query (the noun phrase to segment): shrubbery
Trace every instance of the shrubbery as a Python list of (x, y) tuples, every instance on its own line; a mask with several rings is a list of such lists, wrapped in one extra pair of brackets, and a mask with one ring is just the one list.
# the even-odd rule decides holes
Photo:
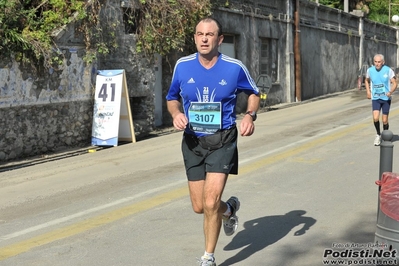
[[(106, 0), (0, 0), (0, 56), (5, 57), (12, 57), (21, 62), (28, 62), (37, 66), (54, 67), (62, 63), (62, 54), (58, 50), (53, 40), (54, 32), (72, 22), (77, 22), (78, 29), (84, 38), (88, 53), (86, 57), (87, 61), (95, 60), (97, 53), (106, 54), (116, 47), (116, 42), (104, 41), (103, 34), (112, 35), (112, 27), (117, 25), (111, 23), (105, 31), (101, 27), (99, 21), (101, 9), (106, 5)], [(136, 23), (138, 38), (137, 48), (139, 52), (149, 55), (156, 53), (164, 55), (173, 50), (183, 50), (188, 37), (192, 39), (193, 29), (199, 18), (210, 14), (211, 7), (210, 0), (129, 0), (131, 6), (140, 11), (129, 14), (139, 17), (128, 19), (129, 23)]]

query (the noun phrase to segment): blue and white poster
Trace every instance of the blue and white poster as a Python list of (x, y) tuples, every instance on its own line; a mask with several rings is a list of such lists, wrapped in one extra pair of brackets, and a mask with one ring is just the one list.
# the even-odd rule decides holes
[(135, 142), (132, 117), (130, 109), (130, 105), (126, 83), (126, 79), (124, 70), (102, 70), (98, 72), (96, 80), (96, 88), (94, 98), (93, 125), (92, 128), (92, 145), (101, 146), (118, 146), (118, 141), (123, 140)]

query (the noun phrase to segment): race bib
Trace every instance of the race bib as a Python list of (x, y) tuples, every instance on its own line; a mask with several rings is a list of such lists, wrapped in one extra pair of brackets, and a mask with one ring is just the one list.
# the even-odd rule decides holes
[(374, 95), (378, 96), (382, 96), (385, 95), (385, 88), (383, 84), (381, 84), (373, 86), (373, 89)]
[(191, 130), (195, 132), (202, 133), (210, 134), (214, 133), (220, 129), (222, 124), (221, 106), (221, 102), (192, 102), (188, 110), (189, 125)]

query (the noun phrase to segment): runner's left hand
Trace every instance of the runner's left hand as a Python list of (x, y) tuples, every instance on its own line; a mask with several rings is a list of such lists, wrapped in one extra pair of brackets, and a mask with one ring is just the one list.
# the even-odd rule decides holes
[(249, 115), (245, 115), (242, 120), (240, 126), (240, 132), (241, 136), (250, 136), (254, 133), (255, 127), (254, 123), (251, 116)]

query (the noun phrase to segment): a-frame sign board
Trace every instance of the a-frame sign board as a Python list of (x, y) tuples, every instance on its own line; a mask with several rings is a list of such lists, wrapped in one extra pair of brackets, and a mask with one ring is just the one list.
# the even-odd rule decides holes
[(99, 146), (117, 146), (119, 141), (136, 142), (133, 124), (133, 120), (130, 107), (129, 96), (127, 88), (126, 78), (124, 70), (101, 70), (97, 72), (96, 83), (96, 88), (94, 98), (93, 125), (92, 126), (92, 145)]

